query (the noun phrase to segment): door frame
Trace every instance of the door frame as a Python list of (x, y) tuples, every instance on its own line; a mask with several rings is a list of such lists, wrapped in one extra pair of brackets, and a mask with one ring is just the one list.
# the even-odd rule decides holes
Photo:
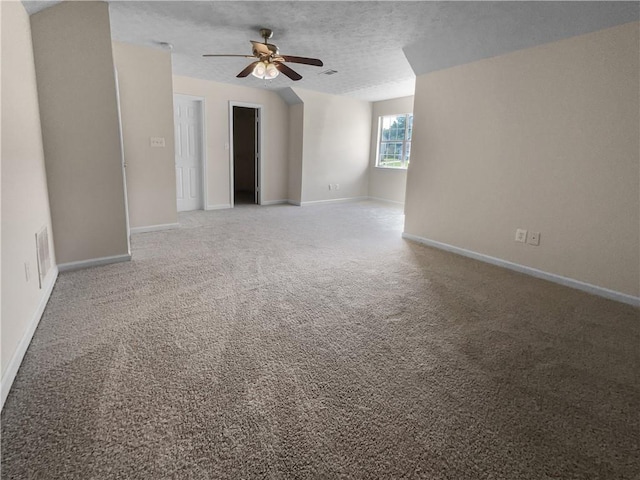
[(233, 142), (234, 138), (233, 119), (233, 107), (240, 107), (251, 108), (257, 110), (258, 120), (258, 142), (256, 146), (259, 154), (256, 167), (256, 171), (258, 174), (258, 193), (257, 204), (261, 206), (263, 201), (264, 179), (263, 173), (264, 155), (264, 117), (263, 104), (257, 104), (230, 100), (229, 103), (229, 183), (230, 187), (229, 196), (230, 205), (233, 209), (235, 205), (234, 200), (234, 155)]
[(124, 150), (123, 129), (122, 124), (121, 103), (119, 83), (119, 78), (117, 68), (114, 67), (115, 84), (117, 105), (118, 122), (122, 170), (124, 197), (126, 231), (127, 241), (127, 253), (131, 256), (131, 234), (129, 210), (127, 186), (126, 171), (127, 164)]
[[(207, 160), (207, 153), (206, 148), (207, 144), (206, 137), (207, 132), (206, 125), (206, 101), (205, 97), (179, 93), (174, 93), (173, 99), (180, 98), (180, 97), (187, 100), (195, 101), (200, 103), (200, 115), (201, 131), (200, 140), (201, 162), (201, 172), (202, 210), (208, 210), (208, 197)], [(174, 143), (175, 141), (175, 112), (173, 112), (174, 124)], [(174, 178), (175, 176), (175, 146), (174, 148)]]

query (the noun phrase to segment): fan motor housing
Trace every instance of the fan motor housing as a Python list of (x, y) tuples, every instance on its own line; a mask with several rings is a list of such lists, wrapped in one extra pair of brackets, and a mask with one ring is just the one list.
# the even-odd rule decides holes
[[(267, 44), (263, 44), (268, 48), (271, 53), (271, 55), (278, 55), (279, 51), (277, 46), (273, 44), (265, 43)], [(254, 46), (253, 51), (253, 55), (257, 57), (261, 57), (261, 52), (259, 52)]]

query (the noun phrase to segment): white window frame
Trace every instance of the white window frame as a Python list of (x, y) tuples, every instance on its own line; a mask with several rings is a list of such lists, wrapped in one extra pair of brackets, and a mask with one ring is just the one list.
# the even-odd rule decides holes
[[(378, 116), (378, 129), (377, 148), (375, 162), (375, 167), (377, 168), (397, 170), (407, 170), (410, 159), (410, 154), (406, 161), (406, 164), (403, 165), (407, 144), (411, 145), (411, 139), (407, 139), (407, 136), (409, 124), (409, 117), (413, 117), (413, 112), (401, 113), (384, 115)], [(396, 166), (380, 165), (380, 156), (382, 149), (381, 147), (383, 142), (382, 138), (383, 120), (390, 117), (396, 118), (403, 115), (406, 116), (404, 137), (402, 141), (401, 166)], [(384, 141), (384, 143), (399, 143), (401, 140), (390, 140), (388, 141)]]

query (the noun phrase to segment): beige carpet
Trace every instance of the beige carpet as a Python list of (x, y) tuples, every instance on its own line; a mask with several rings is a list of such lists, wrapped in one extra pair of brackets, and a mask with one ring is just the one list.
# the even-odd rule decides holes
[(640, 321), (637, 309), (406, 241), (401, 238), (403, 217), (398, 209), (368, 202), (308, 207), (241, 207), (227, 211), (197, 212), (181, 215), (179, 230), (133, 235), (133, 262), (61, 274), (2, 414), (2, 479), (374, 479), (378, 478), (473, 479), (638, 479), (640, 474)]

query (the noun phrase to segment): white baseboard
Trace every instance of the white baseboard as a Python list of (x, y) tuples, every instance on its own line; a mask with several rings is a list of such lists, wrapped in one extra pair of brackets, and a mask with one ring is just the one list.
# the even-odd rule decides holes
[(362, 196), (359, 197), (349, 197), (333, 199), (329, 199), (312, 201), (306, 201), (300, 202), (300, 205), (303, 206), (315, 205), (319, 204), (338, 203), (352, 202), (366, 200), (370, 197)]
[(400, 202), (382, 198), (369, 196), (368, 199), (374, 201), (393, 204), (399, 206), (404, 206), (404, 202)]
[(297, 206), (301, 206), (301, 202), (299, 201), (291, 200), (287, 200), (287, 203), (291, 205)]
[(49, 299), (54, 286), (58, 277), (58, 269), (55, 265), (49, 274), (49, 278), (44, 288), (43, 294), (37, 308), (28, 324), (27, 328), (16, 349), (2, 378), (0, 386), (0, 410), (4, 404), (33, 336), (42, 316)]
[(263, 206), (275, 205), (280, 204), (286, 204), (290, 203), (289, 200), (285, 199), (280, 199), (282, 200), (270, 200), (264, 201), (260, 204)]
[(171, 224), (162, 224), (146, 226), (138, 227), (132, 227), (130, 230), (131, 233), (143, 233), (157, 231), (179, 228), (179, 223), (173, 223)]
[(580, 281), (515, 263), (495, 257), (490, 256), (465, 249), (403, 232), (402, 237), (412, 241), (474, 259), (522, 273), (593, 294), (606, 298), (635, 306), (640, 306), (640, 297), (637, 297)]
[(80, 269), (98, 266), (107, 265), (107, 264), (123, 262), (131, 260), (131, 254), (122, 254), (124, 255), (119, 255), (72, 262), (57, 265), (59, 272), (62, 272)]
[(205, 210), (212, 210), (227, 209), (231, 208), (231, 204), (227, 203), (228, 204), (207, 205), (205, 208)]

